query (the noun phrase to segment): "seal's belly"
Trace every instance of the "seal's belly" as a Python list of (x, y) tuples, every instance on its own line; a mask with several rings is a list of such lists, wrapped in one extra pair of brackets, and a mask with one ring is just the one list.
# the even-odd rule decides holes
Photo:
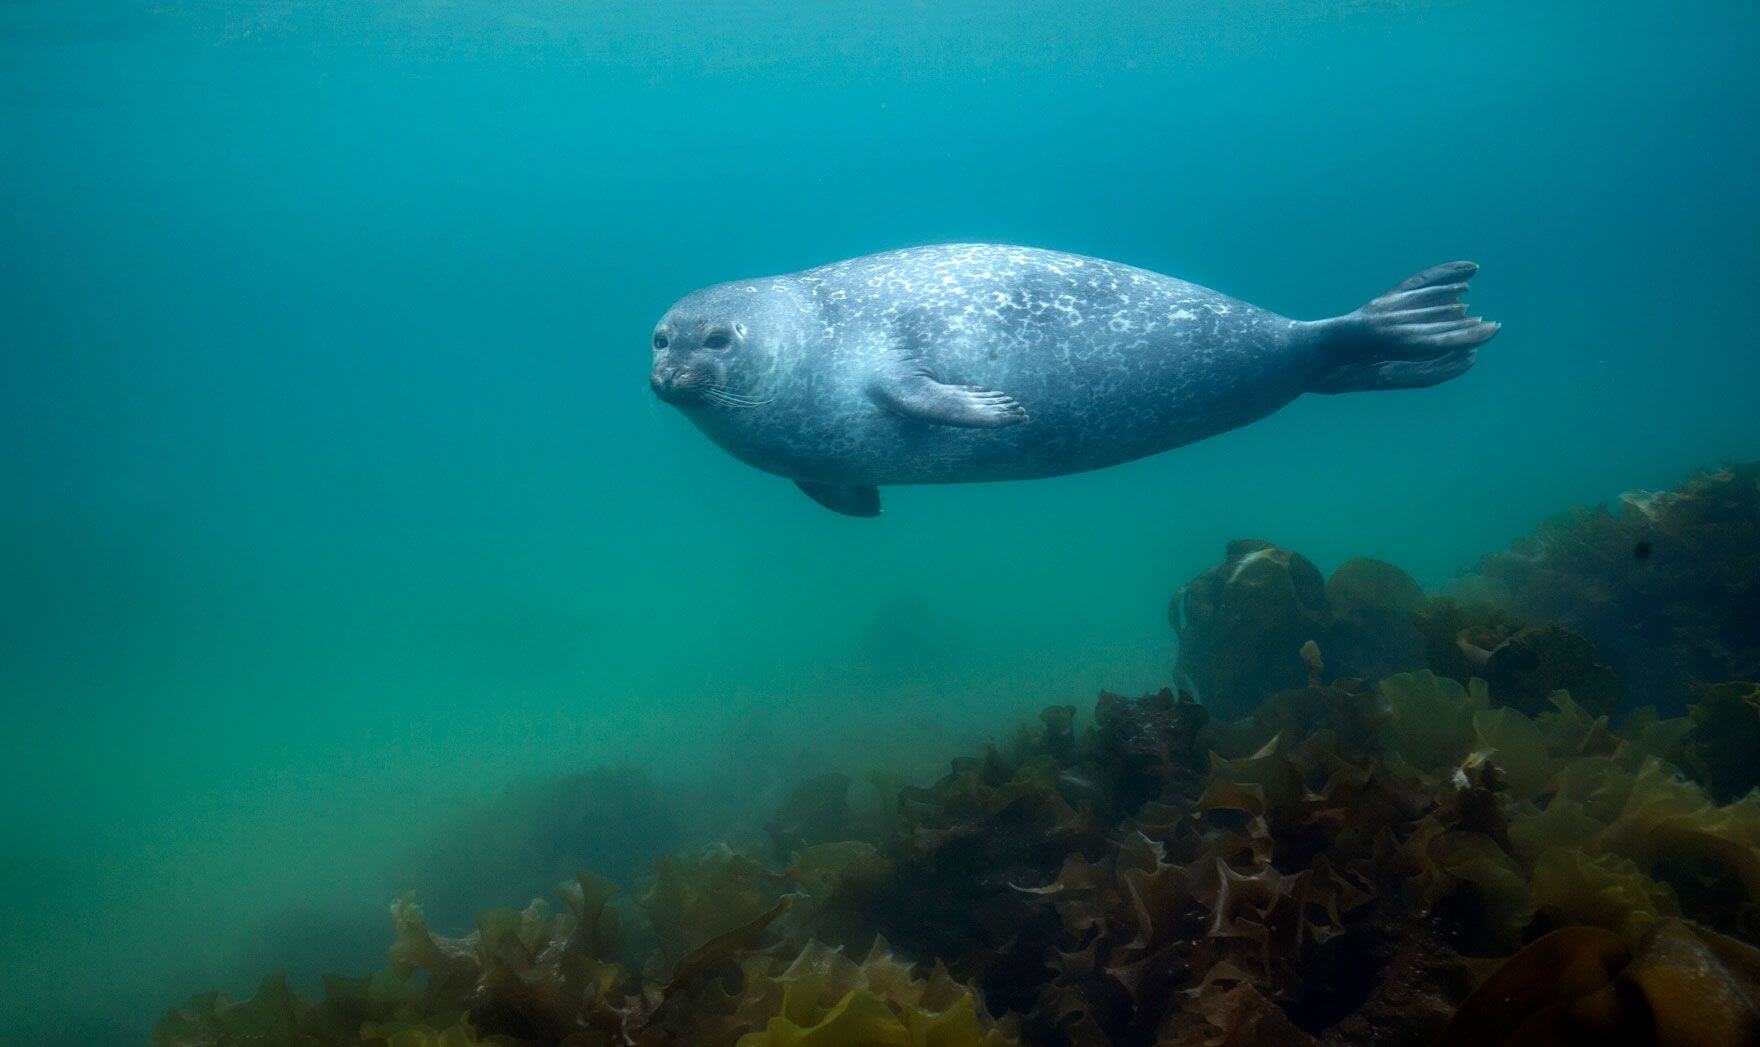
[(862, 433), (857, 441), (827, 439), (840, 453), (824, 462), (828, 480), (856, 484), (910, 484), (1040, 478), (1097, 469), (1162, 452), (1247, 424), (1279, 409), (1302, 392), (1307, 364), (1280, 337), (1288, 323), (1258, 310), (1259, 317), (1234, 317), (1234, 322), (1181, 324), (1152, 338), (1093, 339), (1084, 334), (1059, 340), (1054, 329), (1039, 343), (1018, 347), (1012, 356), (989, 356), (984, 338), (955, 343), (933, 364), (944, 381), (1006, 391), (1028, 411), (1029, 421), (1003, 429), (965, 429), (927, 424), (877, 410), (851, 420)]
[(840, 463), (843, 482), (885, 484), (960, 482), (1050, 477), (1102, 468), (1166, 451), (1248, 424), (1286, 405), (1301, 391), (1298, 383), (1267, 383), (1246, 387), (1217, 382), (1188, 386), (1180, 393), (1154, 391), (1149, 395), (1086, 396), (1080, 385), (1056, 391), (1060, 395), (1018, 398), (1029, 412), (1030, 421), (1003, 431), (950, 429), (887, 416), (877, 417), (864, 453)]

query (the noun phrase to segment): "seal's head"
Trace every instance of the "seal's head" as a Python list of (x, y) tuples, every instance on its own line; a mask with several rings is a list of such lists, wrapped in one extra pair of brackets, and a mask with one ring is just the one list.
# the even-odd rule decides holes
[(658, 323), (652, 335), (653, 357), (649, 384), (659, 398), (682, 409), (710, 406), (733, 409), (759, 407), (770, 400), (768, 390), (782, 354), (794, 336), (793, 325), (776, 289), (760, 284), (728, 284), (695, 292), (675, 304)]

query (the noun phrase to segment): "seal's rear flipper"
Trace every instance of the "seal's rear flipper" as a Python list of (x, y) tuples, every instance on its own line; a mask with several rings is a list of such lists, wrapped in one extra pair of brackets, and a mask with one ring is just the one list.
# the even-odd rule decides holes
[(844, 515), (860, 517), (877, 517), (882, 511), (878, 487), (834, 484), (802, 480), (795, 480), (796, 485), (807, 495), (822, 506)]
[(1432, 386), (1463, 374), (1475, 363), (1476, 347), (1494, 337), (1501, 325), (1468, 315), (1461, 299), (1478, 267), (1472, 262), (1451, 262), (1418, 273), (1349, 315), (1302, 325), (1316, 338), (1321, 367), (1309, 387), (1312, 392), (1333, 393)]

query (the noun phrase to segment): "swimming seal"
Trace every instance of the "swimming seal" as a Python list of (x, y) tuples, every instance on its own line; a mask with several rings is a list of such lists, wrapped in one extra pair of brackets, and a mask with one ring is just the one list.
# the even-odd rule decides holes
[(730, 454), (751, 466), (792, 480), (819, 504), (852, 516), (879, 515), (879, 485), (1026, 479), (1094, 470), (1182, 446), (1262, 418), (1304, 394), (1431, 387), (1465, 373), (1500, 325), (1467, 315), (1461, 299), (1477, 266), (1457, 261), (1425, 269), (1350, 314), (1311, 322), (1292, 320), (1185, 281), (1098, 258), (1013, 246), (952, 244), (905, 249), (848, 260), (790, 275), (722, 284), (694, 292), (672, 306), (654, 329), (651, 388)]

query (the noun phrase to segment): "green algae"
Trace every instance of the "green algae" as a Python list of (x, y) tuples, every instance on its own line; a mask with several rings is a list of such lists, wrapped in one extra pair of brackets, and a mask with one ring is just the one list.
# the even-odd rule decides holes
[[(1695, 1043), (1751, 1043), (1760, 923), (1760, 800), (1749, 765), (1760, 714), (1752, 681), (1705, 687), (1687, 717), (1628, 706), (1657, 692), (1623, 686), (1584, 635), (1420, 591), (1390, 565), (1352, 560), (1325, 581), (1304, 559), (1263, 543), (1235, 543), (1224, 566), (1187, 586), (1175, 606), (1185, 672), (1229, 696), (1213, 705), (1172, 689), (1135, 698), (1102, 693), (1085, 723), (1062, 704), (923, 787), (870, 775), (879, 803), (853, 806), (850, 777), (835, 773), (803, 782), (765, 823), (768, 848), (710, 847), (660, 856), (631, 890), (586, 871), (558, 890), (560, 911), (542, 902), (483, 911), (469, 935), (437, 936), (412, 897), (395, 901), (387, 968), (367, 978), (328, 978), (323, 997), (308, 1001), (271, 976), (248, 1001), (203, 993), (168, 1013), (154, 1034), (158, 1045), (701, 1045), (705, 1047), (1222, 1045), (1564, 1043), (1616, 1029), (1632, 1043), (1677, 1042), (1698, 1010), (1722, 1008)], [(1659, 518), (1705, 497), (1697, 480)], [(1730, 549), (1723, 538), (1688, 529), (1702, 548)]]

